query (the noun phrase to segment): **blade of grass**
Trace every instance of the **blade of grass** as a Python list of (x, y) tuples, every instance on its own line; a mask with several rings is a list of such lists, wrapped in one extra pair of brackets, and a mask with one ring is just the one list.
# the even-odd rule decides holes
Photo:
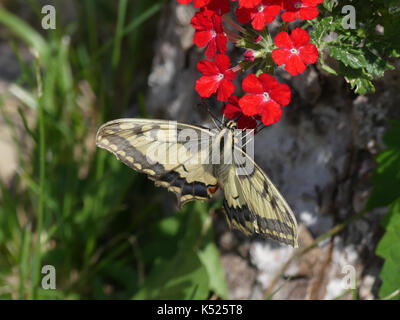
[(123, 36), (123, 28), (125, 21), (127, 6), (127, 0), (120, 0), (119, 2), (118, 17), (117, 23), (116, 34), (114, 40), (114, 45), (112, 57), (112, 66), (114, 69), (118, 66), (120, 55), (121, 44)]
[(89, 46), (91, 51), (94, 52), (97, 50), (98, 38), (97, 32), (96, 13), (96, 8), (93, 0), (86, 0), (88, 1), (84, 1), (87, 17), (87, 26), (89, 42)]
[[(125, 36), (133, 31), (141, 25), (158, 12), (160, 11), (163, 6), (163, 3), (156, 3), (133, 20), (125, 27), (122, 33), (121, 39)], [(97, 53), (94, 57), (94, 59), (96, 59), (100, 57), (106, 51), (111, 47), (114, 41), (114, 39), (110, 39)]]
[(21, 118), (22, 121), (25, 129), (27, 132), (35, 142), (37, 142), (37, 138), (34, 132), (30, 129), (26, 118), (24, 112), (21, 107), (18, 107), (18, 113)]
[(37, 298), (37, 292), (39, 279), (41, 259), (41, 235), (43, 226), (44, 206), (45, 180), (45, 137), (44, 116), (42, 83), (40, 67), (39, 62), (39, 55), (36, 56), (36, 68), (37, 84), (39, 107), (39, 185), (40, 189), (38, 205), (38, 209), (36, 237), (36, 244), (33, 267), (32, 292), (32, 298), (35, 299)]
[(31, 242), (31, 229), (29, 224), (23, 231), (22, 236), (22, 247), (21, 254), (19, 258), (19, 299), (25, 299), (25, 286), (24, 288), (25, 283), (28, 273), (28, 265), (29, 250)]
[(48, 51), (48, 47), (46, 42), (41, 35), (32, 28), (23, 20), (10, 13), (4, 9), (0, 7), (0, 23), (4, 24), (4, 25), (14, 33), (23, 41), (28, 44), (28, 46), (33, 48), (37, 50), (41, 59), (46, 59)]

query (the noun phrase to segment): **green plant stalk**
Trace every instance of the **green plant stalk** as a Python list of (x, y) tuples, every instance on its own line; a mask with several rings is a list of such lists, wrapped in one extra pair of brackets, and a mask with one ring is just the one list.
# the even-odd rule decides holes
[(32, 293), (32, 299), (36, 299), (40, 272), (41, 256), (41, 235), (43, 226), (44, 206), (45, 182), (45, 135), (43, 101), (42, 81), (38, 55), (36, 58), (36, 66), (37, 88), (38, 92), (39, 112), (39, 188), (38, 211), (37, 221), (36, 236), (36, 247), (33, 266)]
[(114, 69), (118, 66), (120, 55), (122, 38), (123, 36), (123, 28), (125, 23), (125, 19), (127, 7), (127, 0), (120, 0), (119, 3), (118, 19), (117, 24), (116, 35), (114, 41), (114, 46), (112, 58), (112, 65)]

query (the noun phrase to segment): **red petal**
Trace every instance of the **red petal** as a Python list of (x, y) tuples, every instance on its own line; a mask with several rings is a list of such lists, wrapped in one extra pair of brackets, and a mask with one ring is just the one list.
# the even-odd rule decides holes
[(291, 93), (290, 88), (288, 85), (284, 84), (279, 84), (274, 90), (270, 92), (270, 95), (271, 99), (278, 103), (279, 105), (284, 106), (285, 106), (289, 104), (291, 99)]
[(318, 50), (314, 44), (309, 43), (309, 44), (305, 46), (299, 50), (301, 59), (307, 64), (311, 64), (315, 63), (318, 59), (319, 54), (318, 51)]
[[(241, 115), (242, 113), (242, 111), (239, 106), (234, 105), (229, 103), (230, 104), (226, 104), (223, 108), (223, 112), (226, 117), (230, 119), (233, 119)], [(228, 101), (230, 100), (229, 98)]]
[(176, 0), (179, 2), (177, 3), (184, 4), (188, 4), (192, 2), (192, 0)]
[(295, 5), (294, 7), (295, 3), (296, 2), (299, 0), (283, 0), (283, 4), (282, 6), (284, 10), (292, 10), (290, 11), (296, 10)]
[(216, 42), (217, 48), (220, 53), (225, 53), (227, 48), (227, 36), (226, 38), (225, 34), (217, 34), (216, 38)]
[(203, 11), (204, 12), (197, 12), (191, 20), (191, 23), (193, 27), (197, 30), (203, 31), (206, 30), (208, 31), (213, 30), (213, 25), (211, 17), (208, 13)]
[(254, 18), (251, 24), (255, 30), (261, 30), (265, 27), (266, 23), (266, 19), (264, 15), (262, 13), (258, 13), (254, 15)]
[(240, 7), (251, 8), (253, 8), (257, 6), (261, 3), (261, 0), (239, 0), (239, 3)]
[(288, 60), (285, 66), (285, 70), (290, 74), (294, 76), (295, 76), (303, 72), (306, 68), (306, 66), (302, 60), (299, 55), (291, 55)]
[(219, 74), (219, 71), (217, 67), (213, 62), (206, 60), (201, 60), (203, 61), (199, 61), (197, 65), (198, 70), (204, 75), (207, 76), (213, 76)]
[(230, 60), (227, 54), (217, 54), (215, 57), (215, 64), (218, 68), (221, 74), (222, 73), (223, 73), (230, 68)]
[(270, 125), (277, 122), (281, 119), (282, 114), (282, 110), (279, 106), (278, 104), (272, 102), (264, 105), (264, 109), (262, 115), (262, 121), (265, 126)]
[(249, 93), (262, 94), (264, 91), (264, 89), (261, 83), (255, 74), (250, 74), (243, 80), (242, 84), (242, 88), (245, 92)]
[(293, 21), (298, 18), (298, 13), (296, 10), (295, 12), (289, 11), (285, 11), (287, 12), (283, 12), (281, 16), (282, 20), (286, 22), (290, 22)]
[(206, 49), (206, 50), (205, 54), (208, 59), (213, 59), (216, 54), (217, 49), (216, 45), (216, 41), (214, 37), (209, 43)]
[(217, 91), (219, 85), (219, 81), (216, 80), (215, 76), (204, 76), (199, 79), (196, 82), (195, 88), (201, 97), (209, 97), (214, 93)]
[(223, 33), (224, 31), (222, 23), (222, 17), (216, 14), (215, 13), (212, 17), (213, 27), (216, 33)]
[(242, 110), (243, 110), (243, 114), (247, 115), (252, 116), (252, 115), (261, 114), (262, 110), (260, 106), (264, 98), (260, 95), (248, 94), (246, 95), (245, 95), (239, 100), (239, 104)]
[(235, 72), (234, 72), (231, 70), (227, 70), (224, 74), (224, 79), (229, 81), (233, 81), (234, 80), (236, 76)]
[(276, 79), (276, 78), (268, 74), (264, 73), (263, 73), (259, 75), (259, 79), (262, 84), (263, 88), (263, 92), (268, 92), (279, 86), (279, 82)]
[(272, 57), (276, 64), (279, 66), (286, 63), (286, 62), (291, 54), (289, 50), (287, 49), (274, 49), (272, 52)]
[(274, 42), (276, 46), (280, 48), (289, 49), (293, 48), (293, 43), (291, 38), (287, 32), (283, 31), (282, 31), (275, 37)]
[(279, 5), (268, 5), (263, 9), (264, 18), (267, 23), (271, 23), (281, 11), (281, 6)]
[(297, 48), (304, 46), (308, 44), (310, 40), (310, 37), (306, 30), (304, 30), (300, 28), (297, 28), (293, 30), (290, 36), (292, 40), (294, 47)]
[(324, 2), (324, 0), (302, 0), (304, 6), (311, 7), (315, 7), (319, 4)]
[(236, 9), (236, 16), (239, 23), (245, 24), (249, 22), (250, 22), (251, 18), (251, 9), (249, 9), (242, 7), (240, 7)]
[(196, 31), (193, 38), (193, 43), (196, 45), (201, 48), (207, 45), (208, 43), (212, 38), (212, 33), (208, 31)]
[(319, 15), (319, 11), (318, 8), (312, 7), (314, 8), (302, 8), (299, 12), (299, 16), (301, 20), (310, 20), (314, 19)]
[(257, 125), (257, 124), (256, 120), (252, 117), (248, 117), (248, 116), (243, 115), (238, 119), (237, 124), (238, 129), (255, 129)]
[(236, 96), (231, 96), (228, 100), (229, 104), (231, 104), (235, 106), (239, 107), (239, 97), (235, 95)]
[(230, 4), (229, 0), (211, 0), (207, 7), (209, 9), (221, 16), (224, 14), (229, 12), (230, 10)]
[(227, 101), (230, 96), (232, 95), (235, 90), (235, 85), (230, 81), (226, 80), (222, 80), (220, 83), (219, 88), (217, 94), (217, 99), (220, 101)]
[(194, 0), (193, 5), (194, 3), (194, 7), (198, 8), (203, 7), (209, 3), (211, 1), (209, 0)]

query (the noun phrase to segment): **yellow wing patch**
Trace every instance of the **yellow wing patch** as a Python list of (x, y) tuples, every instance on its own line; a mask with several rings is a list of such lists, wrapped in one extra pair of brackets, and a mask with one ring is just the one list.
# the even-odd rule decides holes
[[(217, 187), (217, 180), (213, 173), (213, 166), (190, 160), (203, 156), (199, 152), (209, 152), (200, 146), (196, 149), (187, 144), (179, 143), (176, 138), (179, 131), (188, 128), (199, 131), (199, 136), (206, 134), (209, 138), (211, 133), (204, 129), (193, 126), (160, 120), (132, 119), (122, 119), (105, 123), (97, 132), (96, 145), (111, 152), (121, 161), (134, 170), (145, 174), (159, 186), (164, 187), (177, 194), (178, 200), (180, 205), (192, 200), (202, 200), (211, 198)], [(201, 144), (201, 139), (191, 143)], [(164, 157), (166, 161), (159, 161), (160, 157)]]
[(279, 192), (259, 166), (254, 163), (254, 170), (247, 175), (237, 175), (235, 165), (232, 165), (230, 169), (224, 171), (225, 173), (220, 184), (223, 185), (225, 192), (224, 207), (227, 220), (231, 227), (238, 229), (249, 235), (255, 233), (280, 242), (290, 245), (294, 247), (298, 247), (297, 238), (297, 224), (293, 213), (289, 206)]

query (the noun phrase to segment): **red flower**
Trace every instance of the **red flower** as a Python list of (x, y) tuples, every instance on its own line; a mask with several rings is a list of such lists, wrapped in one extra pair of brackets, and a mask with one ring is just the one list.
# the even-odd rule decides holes
[(309, 43), (310, 38), (307, 32), (300, 28), (295, 28), (290, 35), (286, 32), (281, 32), (274, 38), (275, 45), (280, 49), (274, 49), (272, 53), (272, 58), (278, 66), (285, 64), (285, 70), (289, 72), (291, 75), (295, 76), (303, 72), (306, 68), (306, 64), (312, 64), (316, 62), (318, 58), (318, 51), (314, 44)]
[(282, 114), (281, 106), (285, 106), (290, 103), (291, 93), (289, 86), (280, 83), (272, 76), (265, 73), (261, 73), (258, 78), (254, 74), (250, 74), (243, 80), (242, 87), (244, 91), (248, 93), (240, 99), (239, 104), (242, 109), (244, 114), (250, 116), (261, 115), (261, 119), (264, 125), (270, 125), (279, 121)]
[(235, 77), (235, 73), (231, 70), (229, 70), (230, 66), (230, 60), (228, 56), (223, 54), (219, 54), (215, 56), (215, 61), (209, 61), (205, 60), (198, 63), (197, 67), (200, 72), (204, 75), (199, 79), (196, 82), (195, 88), (201, 97), (209, 97), (213, 94), (217, 93), (217, 99), (221, 101), (225, 101), (234, 93), (235, 87), (232, 81), (233, 81)]
[(317, 17), (319, 13), (318, 8), (316, 8), (318, 4), (322, 3), (325, 0), (283, 0), (283, 9), (286, 11), (282, 15), (282, 20), (289, 22), (294, 20), (298, 18), (302, 20), (309, 20), (313, 19)]
[(237, 119), (237, 125), (238, 129), (255, 129), (257, 126), (257, 122), (255, 117), (248, 116), (244, 115), (242, 110), (239, 105), (239, 97), (237, 96), (231, 96), (228, 100), (228, 104), (224, 105), (222, 108), (222, 113), (229, 119)]
[[(193, 0), (193, 6), (197, 8), (201, 8), (206, 7), (206, 8), (215, 12), (219, 15), (222, 15), (230, 11), (230, 4), (229, 0)], [(192, 2), (192, 0), (176, 0), (181, 4), (188, 4)]]
[(276, 17), (280, 12), (282, 8), (281, 0), (262, 0), (259, 4), (255, 6), (250, 8), (242, 7), (237, 8), (236, 13), (237, 18), (240, 23), (247, 23), (251, 21), (253, 28), (257, 30), (261, 30), (265, 27), (266, 23), (271, 23)]
[(209, 10), (204, 10), (200, 12), (197, 12), (191, 21), (192, 26), (196, 29), (194, 36), (193, 41), (198, 47), (202, 47), (207, 46), (205, 55), (208, 59), (212, 59), (215, 55), (217, 50), (221, 53), (226, 53), (227, 38), (224, 32), (222, 24), (222, 17)]

